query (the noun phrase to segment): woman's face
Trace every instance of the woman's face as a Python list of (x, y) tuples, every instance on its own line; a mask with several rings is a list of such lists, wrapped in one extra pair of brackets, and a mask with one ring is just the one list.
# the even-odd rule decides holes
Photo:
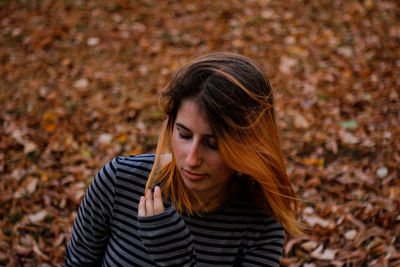
[(203, 111), (199, 109), (194, 101), (189, 99), (182, 102), (177, 114), (173, 129), (172, 140), (172, 146), (176, 159), (177, 166), (185, 184), (188, 189), (196, 192), (202, 200), (207, 201), (221, 190), (225, 191), (227, 183), (234, 172), (230, 167), (228, 167), (221, 157), (218, 148), (217, 140), (209, 124)]

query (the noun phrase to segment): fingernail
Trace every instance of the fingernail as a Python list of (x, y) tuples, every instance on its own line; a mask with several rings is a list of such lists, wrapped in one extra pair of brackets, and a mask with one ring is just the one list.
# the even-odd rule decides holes
[(143, 203), (145, 199), (145, 197), (143, 196), (140, 197), (140, 202)]

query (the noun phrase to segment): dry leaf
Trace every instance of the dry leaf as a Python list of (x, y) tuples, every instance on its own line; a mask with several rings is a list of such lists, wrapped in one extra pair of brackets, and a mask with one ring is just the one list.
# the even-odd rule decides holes
[(348, 230), (350, 231), (346, 231), (345, 234), (345, 238), (349, 240), (353, 240), (356, 236), (357, 235), (357, 231), (355, 230)]
[(32, 248), (29, 248), (18, 245), (15, 245), (14, 248), (15, 253), (19, 255), (26, 256), (30, 255), (32, 252), (33, 251)]
[(47, 211), (43, 210), (36, 213), (27, 215), (30, 222), (35, 224), (43, 220), (47, 215), (48, 214)]
[(321, 245), (311, 253), (311, 257), (312, 257), (319, 260), (326, 261), (330, 261), (334, 260), (337, 250), (328, 249), (324, 249), (323, 246), (324, 245)]
[(37, 150), (37, 146), (34, 142), (28, 141), (26, 143), (25, 141), (24, 148), (24, 152), (25, 154), (29, 154), (35, 152)]
[(89, 83), (88, 79), (84, 78), (77, 80), (73, 83), (73, 87), (75, 87), (77, 89), (82, 90), (86, 90), (88, 88), (89, 84)]
[(302, 242), (301, 247), (304, 249), (309, 252), (312, 251), (314, 251), (318, 246), (318, 242), (314, 241), (308, 241), (303, 243)]
[(379, 176), (377, 177), (383, 178), (387, 176), (389, 172), (387, 167), (380, 167), (376, 172), (376, 174)]
[(38, 178), (33, 177), (30, 177), (26, 178), (18, 189), (14, 194), (15, 199), (16, 198), (20, 198), (26, 195), (27, 194), (32, 194), (36, 191), (38, 183)]
[(107, 144), (111, 143), (112, 139), (113, 141), (113, 137), (112, 135), (107, 133), (104, 133), (100, 135), (99, 138), (99, 142), (103, 144)]
[(95, 46), (99, 44), (100, 40), (98, 37), (90, 37), (89, 39), (88, 37), (87, 44), (90, 46)]
[(296, 115), (295, 115), (294, 119), (294, 123), (296, 128), (305, 128), (305, 129), (310, 127), (310, 125), (308, 121), (304, 118), (305, 117), (299, 114), (298, 114)]
[(327, 228), (331, 229), (335, 227), (335, 224), (331, 221), (323, 219), (315, 215), (310, 215), (312, 216), (304, 216), (304, 221), (311, 227), (313, 227), (317, 225), (321, 226), (323, 228)]
[(342, 141), (346, 144), (350, 144), (350, 145), (359, 143), (360, 141), (360, 139), (351, 133), (345, 131), (341, 131), (340, 134)]
[(279, 68), (280, 71), (285, 74), (289, 74), (290, 73), (292, 68), (298, 64), (298, 60), (294, 58), (286, 57), (288, 56), (283, 56), (280, 63)]

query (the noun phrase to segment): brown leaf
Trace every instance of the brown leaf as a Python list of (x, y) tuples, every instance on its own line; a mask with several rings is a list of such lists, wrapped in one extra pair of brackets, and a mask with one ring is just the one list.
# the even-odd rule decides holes
[(18, 245), (15, 245), (14, 248), (15, 253), (22, 256), (26, 256), (30, 255), (33, 251), (32, 248), (29, 248)]
[(35, 241), (33, 247), (33, 251), (41, 260), (45, 261), (49, 261), (49, 257), (40, 250), (37, 243)]
[(326, 261), (330, 261), (334, 260), (337, 250), (328, 249), (324, 249), (323, 246), (324, 245), (320, 245), (311, 253), (311, 257), (312, 257), (319, 260)]

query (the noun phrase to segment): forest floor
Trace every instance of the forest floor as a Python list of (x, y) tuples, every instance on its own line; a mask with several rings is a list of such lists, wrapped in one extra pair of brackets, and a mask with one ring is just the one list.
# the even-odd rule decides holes
[(255, 59), (263, 65), (274, 89), (278, 121), (282, 134), (282, 147), (287, 159), (287, 169), (301, 202), (299, 217), (307, 227), (305, 235), (300, 237), (287, 236), (281, 266), (400, 266), (400, 46), (400, 3), (394, 0), (374, 1), (245, 0), (208, 1), (104, 0), (73, 1), (27, 0), (11, 1), (1, 0), (0, 8), (0, 266), (61, 266), (76, 212), (87, 186), (99, 169), (116, 155), (135, 154), (154, 151), (162, 118), (158, 96), (176, 68), (196, 57), (214, 51), (232, 51)]

